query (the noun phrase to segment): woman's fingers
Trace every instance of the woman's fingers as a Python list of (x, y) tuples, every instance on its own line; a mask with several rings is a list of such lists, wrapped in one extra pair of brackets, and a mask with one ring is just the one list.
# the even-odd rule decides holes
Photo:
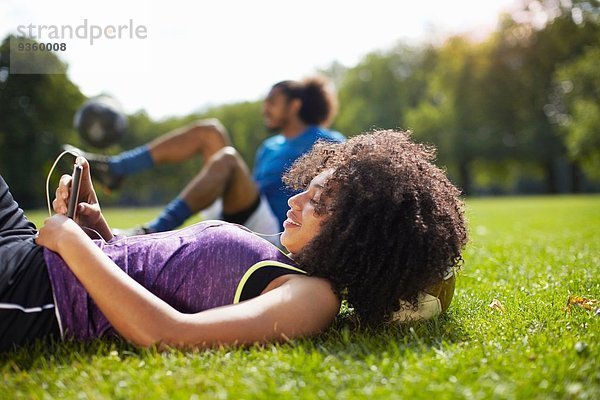
[(53, 204), (54, 211), (60, 214), (65, 214), (67, 211), (67, 202), (69, 197), (70, 187), (72, 179), (70, 175), (66, 174), (61, 176), (58, 186), (55, 193), (55, 198)]
[(82, 174), (82, 182), (89, 182), (90, 187), (91, 186), (91, 182), (90, 167), (88, 160), (81, 156), (80, 156), (76, 159), (76, 163), (81, 166), (82, 166), (83, 169)]
[[(82, 211), (82, 207), (78, 206), (78, 212), (83, 212), (82, 217), (83, 215), (92, 216), (100, 212), (99, 206), (91, 206), (98, 203), (92, 184), (90, 174), (90, 166), (88, 161), (84, 157), (79, 157), (75, 160), (77, 164), (83, 167), (81, 184), (79, 194), (79, 198), (80, 202), (90, 203), (86, 206), (84, 206), (85, 210)], [(59, 214), (66, 214), (67, 212), (72, 182), (72, 176), (68, 174), (63, 174), (60, 179), (55, 194), (55, 198), (52, 204), (55, 212)]]
[(59, 214), (65, 214), (67, 213), (67, 209), (66, 204), (65, 202), (56, 198), (55, 198), (52, 203), (54, 211)]
[(90, 166), (88, 161), (83, 157), (79, 156), (76, 160), (77, 164), (83, 167), (81, 177), (80, 198), (82, 198), (86, 201), (90, 203), (97, 203), (97, 198), (93, 186), (90, 171)]
[(71, 175), (65, 174), (63, 175), (62, 175), (59, 182), (59, 186), (58, 186), (56, 195), (57, 199), (68, 200), (72, 179)]

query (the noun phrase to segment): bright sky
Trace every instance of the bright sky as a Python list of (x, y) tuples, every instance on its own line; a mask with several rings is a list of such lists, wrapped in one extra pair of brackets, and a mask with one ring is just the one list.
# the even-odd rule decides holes
[[(67, 49), (56, 54), (69, 64), (69, 76), (88, 97), (105, 91), (116, 97), (128, 113), (144, 108), (154, 118), (186, 114), (209, 105), (262, 98), (273, 83), (285, 79), (300, 79), (337, 61), (346, 66), (354, 66), (366, 53), (389, 49), (401, 40), (410, 43), (438, 40), (451, 33), (467, 33), (483, 36), (495, 28), (499, 12), (513, 10), (516, 0), (428, 0), (412, 1), (390, 0), (311, 0), (295, 1), (269, 0), (169, 1), (113, 0), (92, 1), (74, 0), (3, 0), (0, 10), (0, 38), (32, 26), (33, 33), (42, 41), (66, 43)], [(73, 30), (83, 25), (86, 19), (88, 24), (79, 30), (80, 37), (50, 36), (51, 27), (71, 26)], [(90, 46), (93, 24), (108, 33)], [(138, 30), (140, 37), (129, 38), (129, 25)], [(119, 25), (128, 25), (121, 29), (121, 38), (110, 39), (105, 36), (117, 35)]]

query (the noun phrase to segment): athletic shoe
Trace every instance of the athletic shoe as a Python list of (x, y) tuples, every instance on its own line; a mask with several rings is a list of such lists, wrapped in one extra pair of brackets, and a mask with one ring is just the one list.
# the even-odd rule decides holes
[(113, 173), (110, 169), (109, 164), (110, 157), (108, 156), (86, 152), (74, 146), (66, 144), (62, 146), (64, 150), (76, 153), (88, 160), (91, 168), (90, 169), (92, 177), (102, 185), (111, 191), (119, 188), (125, 176)]
[(144, 235), (149, 234), (155, 232), (153, 230), (146, 226), (138, 226), (133, 228), (125, 229), (113, 228), (112, 231), (113, 235), (118, 236), (127, 236), (125, 237)]

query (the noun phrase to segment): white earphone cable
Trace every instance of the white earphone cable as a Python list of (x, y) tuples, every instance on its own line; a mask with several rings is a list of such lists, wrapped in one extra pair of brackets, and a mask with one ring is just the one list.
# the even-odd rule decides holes
[(80, 155), (68, 150), (64, 150), (56, 159), (51, 167), (46, 180), (46, 195), (47, 205), (49, 216), (52, 216), (52, 211), (50, 198), (49, 185), (50, 179), (53, 172), (56, 166), (62, 157), (66, 154), (70, 154), (74, 156), (74, 157), (78, 157)]

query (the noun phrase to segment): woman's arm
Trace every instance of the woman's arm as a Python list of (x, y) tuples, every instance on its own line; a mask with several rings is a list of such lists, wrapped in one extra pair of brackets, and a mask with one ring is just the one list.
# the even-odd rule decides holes
[(48, 219), (40, 231), (37, 243), (58, 252), (81, 282), (112, 325), (124, 338), (140, 346), (157, 344), (181, 348), (202, 348), (222, 344), (247, 344), (258, 342), (278, 341), (314, 334), (328, 327), (339, 311), (339, 301), (327, 281), (317, 278), (297, 277), (288, 280), (280, 286), (251, 300), (238, 304), (221, 307), (194, 314), (182, 314), (154, 295), (130, 277), (116, 265), (89, 239), (73, 221), (63, 216), (55, 216)]
[(183, 315), (177, 322), (177, 327), (161, 339), (164, 344), (180, 348), (203, 348), (223, 344), (234, 344), (239, 345), (280, 341), (317, 334), (327, 328), (333, 321), (340, 309), (340, 301), (334, 293), (329, 282), (324, 279), (301, 276), (293, 276), (279, 286), (259, 296), (239, 304), (223, 306), (196, 314)]
[(36, 243), (56, 252), (60, 255), (85, 288), (112, 325), (124, 338), (138, 345), (147, 346), (156, 342), (157, 332), (157, 327), (164, 325), (171, 326), (176, 317), (176, 313), (174, 309), (154, 295), (130, 277), (123, 271), (106, 255), (95, 244), (74, 221), (62, 215), (55, 215), (46, 220), (39, 232)]

